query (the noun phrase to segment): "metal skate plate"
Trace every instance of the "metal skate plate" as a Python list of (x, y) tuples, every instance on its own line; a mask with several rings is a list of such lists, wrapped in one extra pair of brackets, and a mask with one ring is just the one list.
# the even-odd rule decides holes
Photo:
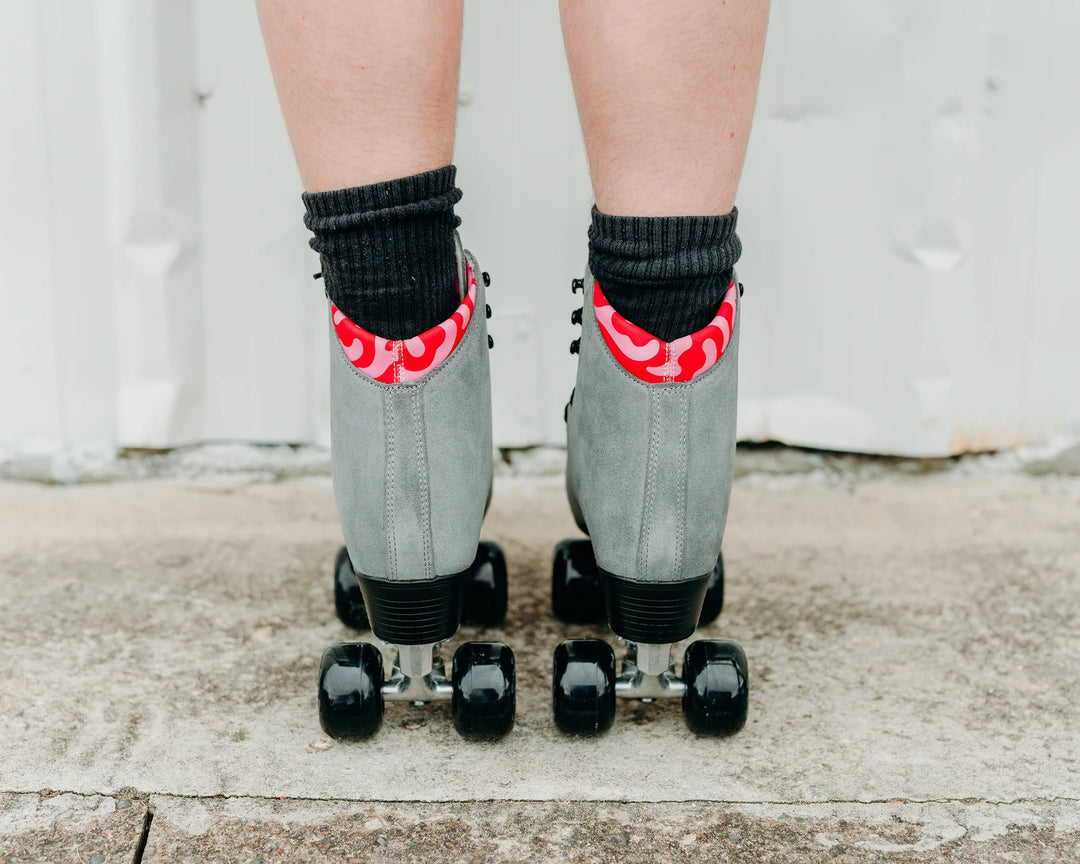
[(451, 700), (454, 687), (446, 677), (444, 663), (438, 652), (438, 644), (416, 646), (387, 646), (395, 649), (395, 657), (390, 675), (381, 688), (383, 697), (385, 701), (406, 701), (416, 703)]
[[(627, 641), (627, 650), (622, 663), (622, 670), (615, 683), (616, 696), (620, 698), (650, 701), (665, 698), (681, 698), (686, 689), (685, 682), (674, 672), (674, 665), (671, 655), (672, 645), (639, 645)], [(642, 664), (649, 672), (644, 671), (639, 666), (639, 655)], [(653, 669), (660, 669), (659, 673), (650, 673)]]

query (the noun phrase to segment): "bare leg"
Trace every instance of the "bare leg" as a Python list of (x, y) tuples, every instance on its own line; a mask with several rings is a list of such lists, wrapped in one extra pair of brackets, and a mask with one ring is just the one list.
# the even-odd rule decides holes
[(631, 216), (723, 215), (732, 209), (745, 156), (757, 90), (768, 15), (768, 0), (733, 0), (726, 2), (671, 0), (662, 4), (646, 0), (560, 0), (563, 34), (585, 140), (596, 203), (600, 212)]
[[(729, 640), (700, 640), (688, 646), (679, 681), (674, 670), (672, 647), (716, 616), (723, 594), (721, 551), (735, 458), (739, 289), (733, 272), (741, 249), (736, 233), (734, 202), (750, 130), (768, 10), (767, 0), (560, 0), (564, 35), (597, 204), (589, 231), (589, 280), (573, 280), (584, 301), (574, 317), (582, 332), (569, 348), (578, 355), (578, 373), (567, 409), (567, 492), (576, 523), (589, 534), (589, 547), (562, 546), (553, 572), (558, 593), (560, 574), (594, 570), (602, 583), (609, 627), (633, 646), (632, 664), (614, 681), (612, 649), (596, 640), (571, 640), (555, 650), (553, 692), (554, 720), (566, 732), (593, 734), (606, 729), (615, 718), (613, 699), (599, 699), (601, 693), (633, 698), (681, 697), (688, 726), (698, 734), (729, 735), (744, 727), (750, 690), (745, 653)], [(587, 676), (601, 683), (594, 690), (580, 685)]]
[[(379, 728), (384, 701), (452, 701), (454, 721), (463, 735), (493, 737), (509, 731), (515, 719), (514, 657), (507, 645), (467, 643), (454, 655), (454, 669), (463, 680), (483, 680), (488, 690), (448, 681), (436, 664), (437, 645), (455, 635), (461, 610), (459, 574), (479, 559), (486, 569), (482, 573), (506, 574), (497, 547), (478, 547), (492, 473), (489, 347), (486, 331), (484, 279), (459, 285), (454, 206), (461, 192), (456, 190), (452, 162), (463, 4), (461, 0), (258, 0), (259, 15), (283, 111), (307, 194), (303, 196), (313, 246), (320, 253), (325, 291), (333, 304), (330, 370), (332, 479), (347, 548), (341, 551), (335, 567), (335, 604), (342, 621), (364, 626), (396, 649), (394, 667), (370, 643), (335, 644), (324, 653), (319, 676), (319, 711), (323, 729), (335, 738), (366, 738)], [(477, 623), (493, 624), (506, 611), (486, 597), (505, 592), (505, 582), (487, 592), (483, 609), (467, 609)], [(413, 339), (442, 323), (427, 339)]]
[(313, 233), (312, 246), (320, 253), (326, 293), (340, 312), (367, 331), (391, 339), (408, 339), (449, 318), (458, 304), (454, 236), (457, 221), (452, 208), (460, 196), (452, 166), (462, 25), (462, 0), (256, 0), (273, 75), (305, 189), (306, 223)]
[(456, 112), (462, 21), (462, 0), (396, 0), (392, 4), (370, 0), (257, 0), (258, 13), (276, 86), (305, 189), (314, 192), (360, 186), (441, 168), (452, 162)]

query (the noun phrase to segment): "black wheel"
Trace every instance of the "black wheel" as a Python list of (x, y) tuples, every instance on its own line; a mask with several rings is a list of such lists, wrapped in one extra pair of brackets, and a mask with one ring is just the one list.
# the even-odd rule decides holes
[(615, 676), (616, 668), (614, 651), (605, 641), (597, 639), (567, 640), (556, 648), (554, 657), (553, 706), (555, 722), (563, 732), (581, 735), (592, 735), (604, 732), (612, 725), (615, 713)]
[(555, 549), (552, 573), (552, 607), (555, 618), (566, 623), (585, 624), (602, 623), (606, 621), (606, 609), (602, 583), (591, 542), (587, 539), (571, 539), (560, 542)]
[(335, 610), (342, 623), (357, 630), (366, 631), (370, 627), (358, 578), (353, 567), (346, 548), (342, 546), (336, 557), (334, 567), (334, 592)]
[(685, 651), (683, 673), (686, 689), (683, 698), (684, 715), (690, 729), (700, 735), (729, 735), (738, 732), (745, 724), (748, 708), (749, 681), (746, 657), (741, 647), (734, 642), (718, 640), (703, 640), (692, 643)]
[(502, 736), (513, 728), (516, 708), (516, 684), (514, 655), (509, 647), (502, 643), (484, 642), (472, 642), (461, 645), (455, 653), (452, 666), (452, 712), (456, 728), (464, 736), (475, 738), (493, 738)]
[(722, 554), (718, 558), (715, 568), (710, 577), (703, 606), (700, 614), (698, 626), (706, 626), (716, 620), (722, 611), (724, 596), (724, 566)]
[(340, 739), (360, 739), (368, 737), (376, 732), (381, 722), (384, 704), (382, 693), (383, 675), (381, 657), (377, 648), (369, 643), (345, 643), (332, 646), (324, 652), (320, 668), (319, 685), (319, 713), (322, 727), (332, 737)]
[(508, 581), (505, 555), (499, 544), (483, 540), (479, 545), (472, 567), (462, 585), (462, 602), (461, 623), (468, 626), (494, 627), (502, 623), (506, 615), (508, 599)]

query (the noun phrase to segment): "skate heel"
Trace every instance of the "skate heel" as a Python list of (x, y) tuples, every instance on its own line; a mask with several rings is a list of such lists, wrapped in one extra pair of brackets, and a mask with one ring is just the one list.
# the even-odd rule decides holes
[(449, 639), (457, 631), (460, 620), (462, 601), (462, 585), (469, 572), (465, 572), (423, 581), (390, 581), (357, 575), (371, 629), (378, 638), (395, 645), (423, 645), (436, 643)]
[(689, 637), (697, 627), (709, 587), (712, 573), (687, 580), (664, 582), (643, 582), (627, 579), (607, 572), (600, 568), (601, 580), (603, 585), (609, 625), (618, 636), (632, 642), (654, 644), (672, 644)]

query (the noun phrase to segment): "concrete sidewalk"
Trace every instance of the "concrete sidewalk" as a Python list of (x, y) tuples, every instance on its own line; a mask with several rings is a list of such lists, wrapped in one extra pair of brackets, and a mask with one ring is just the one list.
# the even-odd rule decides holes
[(677, 704), (622, 704), (612, 733), (594, 741), (563, 738), (550, 718), (550, 653), (563, 637), (600, 632), (553, 622), (547, 600), (551, 547), (573, 529), (558, 478), (499, 478), (485, 534), (504, 543), (512, 571), (510, 611), (505, 627), (482, 636), (510, 642), (518, 657), (519, 709), (516, 731), (499, 744), (477, 744), (456, 737), (446, 706), (389, 705), (382, 732), (368, 743), (341, 745), (322, 735), (315, 711), (315, 668), (324, 646), (352, 636), (334, 617), (329, 569), (340, 536), (326, 479), (260, 484), (143, 482), (70, 487), (0, 485), (0, 860), (159, 861), (546, 861), (1080, 861), (1080, 486), (1072, 479), (950, 473), (825, 483), (819, 476), (739, 480), (725, 546), (729, 585), (725, 613), (704, 635), (732, 637), (745, 646), (751, 667), (751, 718), (740, 736), (718, 741), (689, 736)]

